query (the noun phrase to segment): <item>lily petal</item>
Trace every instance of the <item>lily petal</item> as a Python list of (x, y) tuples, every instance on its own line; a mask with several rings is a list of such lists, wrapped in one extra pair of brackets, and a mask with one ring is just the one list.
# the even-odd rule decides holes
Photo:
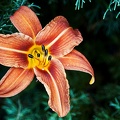
[(48, 103), (52, 110), (56, 112), (57, 112), (57, 113), (60, 117), (64, 117), (69, 111), (70, 110), (69, 101), (69, 86), (68, 82), (66, 78), (66, 74), (65, 73), (64, 68), (60, 62), (61, 61), (56, 60), (52, 60), (48, 71), (43, 70), (39, 70), (37, 67), (34, 71), (36, 75), (38, 80), (44, 85), (49, 96), (49, 101)]
[(82, 54), (76, 50), (73, 50), (73, 51), (66, 55), (66, 56), (59, 58), (59, 59), (63, 65), (65, 69), (70, 70), (76, 70), (88, 73), (92, 76), (92, 79), (90, 80), (90, 84), (93, 84), (95, 80), (94, 77), (94, 72), (92, 67), (88, 61), (83, 54)]
[(2, 79), (1, 81), (0, 79), (0, 97), (10, 97), (15, 95), (19, 93), (23, 90), (30, 84), (33, 79), (34, 75), (34, 73), (32, 69), (29, 70), (25, 69), (27, 70), (20, 68), (10, 68), (7, 73), (6, 73)]
[(11, 67), (23, 67), (23, 68), (27, 67), (28, 64), (26, 51), (34, 44), (32, 40), (33, 39), (28, 36), (21, 33), (14, 33), (16, 34), (6, 35), (0, 34), (0, 64)]
[(67, 54), (76, 46), (81, 42), (82, 42), (82, 38), (83, 39), (80, 32), (76, 29), (75, 30), (69, 26), (69, 24), (67, 20), (63, 16), (59, 16), (54, 19), (40, 31), (36, 37), (36, 44), (40, 45), (42, 44), (46, 46), (46, 48), (50, 48), (49, 50), (51, 54), (57, 56), (55, 57), (60, 56), (58, 57), (63, 56)]
[(18, 30), (18, 31), (30, 36), (30, 37), (35, 38), (35, 37), (37, 34), (42, 28), (41, 24), (40, 24), (39, 20), (34, 12), (29, 8), (25, 6), (21, 6), (10, 18), (11, 21)]

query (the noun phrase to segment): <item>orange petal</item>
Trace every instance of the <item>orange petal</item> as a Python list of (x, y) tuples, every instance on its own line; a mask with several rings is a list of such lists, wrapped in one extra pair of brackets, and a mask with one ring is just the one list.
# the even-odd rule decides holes
[(62, 63), (65, 69), (70, 70), (75, 70), (82, 71), (88, 73), (92, 76), (92, 80), (91, 78), (90, 84), (93, 84), (95, 80), (94, 77), (94, 72), (92, 67), (88, 61), (85, 57), (84, 55), (79, 52), (75, 50), (73, 50), (73, 51), (66, 55), (66, 56), (59, 58), (59, 59)]
[(25, 6), (21, 6), (10, 18), (11, 21), (18, 30), (19, 31), (25, 34), (31, 36), (29, 37), (35, 38), (35, 37), (37, 34), (42, 28), (40, 23), (39, 20), (34, 12), (29, 8)]
[(51, 49), (49, 49), (52, 55), (58, 56), (62, 56), (67, 54), (71, 51), (72, 51), (73, 48), (81, 42), (82, 42), (82, 38), (81, 34), (77, 29), (73, 30), (74, 29), (70, 27), (68, 21), (63, 16), (59, 16), (57, 17), (51, 21), (47, 26), (46, 24), (46, 27), (41, 30), (36, 37), (36, 44), (40, 44), (40, 45), (42, 44), (46, 46), (48, 46), (46, 47)]
[(34, 73), (32, 69), (28, 70), (27, 70), (20, 68), (10, 68), (7, 73), (6, 73), (2, 79), (1, 81), (0, 79), (0, 97), (10, 97), (15, 95), (19, 93), (23, 90), (30, 84), (33, 79), (34, 75)]
[(34, 44), (32, 40), (33, 39), (28, 36), (21, 33), (17, 33), (10, 35), (6, 35), (0, 34), (0, 64), (11, 67), (15, 66), (13, 67), (27, 67), (28, 63), (27, 59), (27, 55), (26, 53), (29, 48)]
[(60, 117), (64, 117), (69, 111), (70, 110), (69, 101), (69, 86), (64, 69), (61, 63), (57, 60), (52, 60), (48, 71), (42, 70), (40, 70), (37, 68), (34, 70), (38, 80), (43, 84), (44, 84), (44, 85), (49, 96), (49, 101), (48, 103), (52, 110), (56, 112), (57, 112), (57, 113)]

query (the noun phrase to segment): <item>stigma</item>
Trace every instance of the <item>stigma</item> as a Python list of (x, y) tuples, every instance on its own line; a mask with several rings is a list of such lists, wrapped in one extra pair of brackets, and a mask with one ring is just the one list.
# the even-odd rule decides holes
[(52, 57), (49, 53), (48, 49), (46, 49), (44, 45), (38, 46), (40, 45), (35, 45), (31, 47), (28, 52), (28, 62), (29, 60), (28, 68), (32, 68), (37, 67), (42, 70), (45, 70), (49, 65), (52, 58)]

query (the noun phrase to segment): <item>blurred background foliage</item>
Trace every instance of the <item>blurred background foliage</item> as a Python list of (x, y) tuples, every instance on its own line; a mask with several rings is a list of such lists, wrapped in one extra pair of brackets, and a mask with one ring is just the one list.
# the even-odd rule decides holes
[[(19, 94), (13, 97), (7, 98), (0, 98), (0, 120), (120, 120), (120, 58), (120, 11), (120, 0), (66, 0), (40, 0), (36, 1), (32, 0), (0, 0), (0, 33), (6, 34), (13, 33), (17, 31), (11, 23), (9, 17), (22, 5), (26, 5), (30, 7), (35, 11), (44, 27), (50, 20), (59, 15), (65, 16), (68, 20), (71, 26), (80, 30), (84, 39), (84, 41), (78, 46), (75, 48), (86, 56), (94, 69), (96, 81), (93, 85), (89, 85), (90, 76), (84, 73), (76, 71), (66, 71), (70, 86), (70, 93), (71, 109), (68, 115), (63, 118), (59, 118), (49, 107), (47, 103), (48, 99), (48, 96), (42, 84), (36, 81), (36, 77), (30, 86)], [(8, 69), (8, 68), (1, 65), (0, 68), (0, 77), (2, 77)]]

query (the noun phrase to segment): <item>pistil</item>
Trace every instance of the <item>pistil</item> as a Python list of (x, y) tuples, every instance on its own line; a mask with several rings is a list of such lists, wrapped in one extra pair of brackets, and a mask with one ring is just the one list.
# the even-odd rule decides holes
[(30, 48), (28, 56), (29, 65), (27, 66), (30, 68), (37, 67), (43, 70), (47, 67), (48, 67), (49, 64), (52, 58), (52, 57), (49, 53), (47, 48), (46, 50), (44, 45), (39, 46), (37, 45), (33, 46), (32, 48)]

